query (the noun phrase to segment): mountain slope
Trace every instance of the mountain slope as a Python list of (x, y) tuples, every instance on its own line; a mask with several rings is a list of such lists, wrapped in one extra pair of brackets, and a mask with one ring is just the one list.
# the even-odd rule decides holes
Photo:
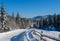
[(51, 15), (46, 15), (44, 16), (37, 16), (32, 19), (34, 20), (38, 20), (45, 19), (49, 19), (53, 16)]

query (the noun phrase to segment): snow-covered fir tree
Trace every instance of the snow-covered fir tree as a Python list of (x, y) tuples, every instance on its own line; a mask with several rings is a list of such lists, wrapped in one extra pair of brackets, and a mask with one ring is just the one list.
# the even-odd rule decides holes
[(1, 32), (9, 31), (10, 30), (7, 22), (7, 14), (4, 8), (4, 5), (2, 3), (1, 10)]

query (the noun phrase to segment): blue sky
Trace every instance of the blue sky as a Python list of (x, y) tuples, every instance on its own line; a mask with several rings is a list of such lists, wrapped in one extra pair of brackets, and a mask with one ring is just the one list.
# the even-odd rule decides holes
[[(27, 17), (28, 18), (38, 16), (51, 15), (55, 13), (60, 14), (60, 0), (0, 0), (0, 4), (3, 2), (6, 10), (9, 15), (13, 14), (11, 13), (14, 12), (15, 16), (17, 12), (19, 12), (21, 17)], [(1, 8), (1, 4), (0, 6)]]

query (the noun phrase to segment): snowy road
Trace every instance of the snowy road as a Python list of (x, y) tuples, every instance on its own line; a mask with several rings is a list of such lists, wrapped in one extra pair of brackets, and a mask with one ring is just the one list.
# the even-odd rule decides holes
[(60, 36), (60, 32), (52, 31), (47, 31), (35, 29), (18, 29), (16, 30), (10, 31), (8, 32), (0, 33), (0, 41), (60, 41), (60, 37), (58, 36)]

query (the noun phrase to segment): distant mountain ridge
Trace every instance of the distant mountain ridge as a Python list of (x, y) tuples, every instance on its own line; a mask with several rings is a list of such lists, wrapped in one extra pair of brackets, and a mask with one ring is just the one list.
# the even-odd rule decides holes
[(38, 20), (45, 19), (49, 19), (53, 16), (51, 15), (46, 15), (44, 16), (38, 16), (31, 18), (34, 20)]

